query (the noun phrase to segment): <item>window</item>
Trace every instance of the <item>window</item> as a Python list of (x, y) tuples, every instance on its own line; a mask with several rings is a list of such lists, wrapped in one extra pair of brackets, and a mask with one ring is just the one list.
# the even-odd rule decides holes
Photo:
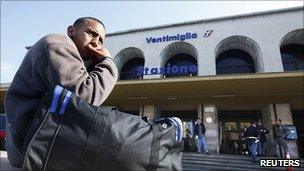
[(237, 130), (237, 126), (236, 122), (226, 122), (225, 124), (225, 128), (228, 132), (229, 131)]
[[(195, 58), (190, 55), (186, 54), (178, 54), (173, 56), (166, 62), (165, 66), (166, 68), (170, 67), (172, 69), (173, 66), (177, 66), (180, 69), (179, 72), (175, 73), (168, 73), (168, 71), (165, 75), (165, 77), (170, 77), (187, 76), (196, 76), (197, 74), (197, 62)], [(196, 71), (194, 72), (189, 69), (191, 66), (195, 66)]]
[(231, 49), (233, 50), (228, 50), (224, 52), (217, 57), (216, 64), (216, 73), (219, 74), (226, 74), (245, 73), (254, 73), (255, 71), (255, 67), (254, 62), (252, 58), (247, 52), (241, 50), (235, 49)]
[(285, 71), (291, 71), (300, 70), (304, 70), (304, 47), (303, 45), (295, 44), (290, 44), (282, 47), (281, 46), (280, 52), (281, 50), (281, 54), (284, 70)]
[(144, 65), (144, 59), (140, 58), (134, 58), (132, 59), (131, 59), (124, 64), (121, 70), (120, 80), (125, 80), (138, 79), (142, 79), (143, 77), (143, 75), (137, 75), (137, 68), (139, 67), (143, 67)]
[(251, 123), (249, 122), (240, 122), (240, 126), (241, 130), (243, 130), (244, 132), (245, 128), (249, 128), (251, 125)]

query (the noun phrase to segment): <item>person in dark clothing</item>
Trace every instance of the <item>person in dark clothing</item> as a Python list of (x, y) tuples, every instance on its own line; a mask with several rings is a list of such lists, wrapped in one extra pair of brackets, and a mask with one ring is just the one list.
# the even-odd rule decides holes
[(246, 140), (247, 145), (248, 143), (249, 152), (253, 160), (253, 162), (257, 162), (256, 156), (258, 143), (259, 141), (258, 136), (259, 138), (260, 133), (257, 128), (256, 126), (256, 122), (251, 122), (251, 126), (245, 130), (247, 131), (244, 132), (244, 136)]
[(186, 138), (184, 140), (184, 150), (186, 151), (190, 151), (190, 145), (191, 137), (191, 133), (189, 129), (186, 129)]
[(201, 121), (200, 118), (197, 118), (197, 119), (194, 126), (194, 134), (196, 142), (197, 149), (200, 154), (202, 151), (202, 146), (203, 148), (205, 153), (208, 154), (209, 154), (208, 150), (208, 146), (205, 139), (205, 134), (206, 130), (204, 125)]
[(258, 143), (258, 155), (263, 156), (267, 155), (266, 154), (266, 145), (267, 141), (266, 134), (270, 133), (269, 132), (269, 130), (263, 126), (261, 121), (259, 119), (257, 127), (258, 131), (259, 129), (260, 135), (260, 141)]
[(276, 125), (275, 123), (273, 130), (274, 130), (274, 139), (272, 143), (272, 146), (276, 156), (280, 156), (277, 147), (277, 145), (282, 146), (284, 151), (285, 158), (290, 158), (290, 157), (286, 140), (285, 140), (286, 138), (291, 132), (287, 127), (281, 124), (281, 119), (276, 119), (275, 121)]

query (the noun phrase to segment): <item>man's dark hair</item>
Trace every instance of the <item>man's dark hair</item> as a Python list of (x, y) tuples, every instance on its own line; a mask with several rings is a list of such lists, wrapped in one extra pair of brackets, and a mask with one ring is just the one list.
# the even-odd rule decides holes
[(99, 20), (93, 17), (80, 17), (82, 18), (78, 18), (74, 23), (73, 26), (77, 27), (75, 28), (80, 28), (85, 21), (88, 20), (93, 20), (101, 24), (104, 28), (105, 29), (106, 29), (104, 23)]

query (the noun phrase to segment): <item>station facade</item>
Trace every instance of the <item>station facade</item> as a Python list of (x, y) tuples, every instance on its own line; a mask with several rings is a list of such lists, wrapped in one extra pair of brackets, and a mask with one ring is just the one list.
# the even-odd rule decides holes
[(182, 119), (184, 126), (184, 130), (189, 129), (192, 133), (193, 120), (197, 117), (202, 118), (207, 129), (206, 138), (211, 152), (218, 153), (242, 153), (244, 143), (241, 137), (244, 129), (249, 126), (251, 121), (261, 119), (263, 123), (271, 132), (268, 136), (269, 144), (273, 138), (272, 128), (275, 118), (281, 118), (284, 125), (296, 125), (298, 140), (287, 140), (294, 156), (303, 155), (303, 138), (304, 131), (303, 127), (304, 121), (303, 90), (304, 48), (303, 37), (304, 33), (303, 18), (303, 8), (292, 8), (280, 10), (270, 11), (202, 20), (123, 31), (108, 34), (105, 46), (110, 50), (119, 70), (120, 75), (118, 82), (105, 104), (109, 105), (118, 106), (120, 110), (142, 116), (147, 116), (151, 119), (170, 116), (176, 116)]
[[(304, 92), (303, 88), (304, 84), (304, 39), (303, 8), (293, 8), (200, 20), (116, 32), (107, 34), (105, 45), (110, 51), (120, 73), (119, 80), (109, 97), (103, 105), (117, 106), (120, 110), (139, 116), (147, 116), (151, 119), (163, 117), (176, 116), (182, 119), (184, 130), (188, 129), (192, 132), (193, 122), (196, 117), (200, 117), (206, 126), (206, 139), (211, 153), (243, 154), (244, 142), (242, 135), (245, 128), (250, 126), (250, 122), (260, 119), (270, 132), (267, 136), (269, 149), (273, 138), (272, 127), (276, 118), (282, 119), (282, 123), (294, 128), (296, 138), (288, 140), (288, 144), (291, 150), (291, 157), (304, 157), (304, 118)], [(1, 84), (1, 102), (2, 112), (4, 112), (3, 100), (9, 84)], [(267, 149), (267, 154), (271, 155), (272, 151)]]

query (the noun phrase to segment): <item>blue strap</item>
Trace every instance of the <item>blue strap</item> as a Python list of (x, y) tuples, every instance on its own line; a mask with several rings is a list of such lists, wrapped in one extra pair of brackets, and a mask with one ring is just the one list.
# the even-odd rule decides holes
[(52, 101), (51, 106), (49, 110), (50, 112), (54, 113), (56, 112), (56, 108), (57, 108), (59, 98), (63, 90), (63, 87), (62, 87), (58, 85), (55, 86), (57, 87), (55, 87)]
[(59, 112), (59, 114), (64, 114), (64, 113), (69, 102), (71, 98), (72, 94), (72, 92), (68, 91), (66, 94), (61, 106), (61, 108)]

